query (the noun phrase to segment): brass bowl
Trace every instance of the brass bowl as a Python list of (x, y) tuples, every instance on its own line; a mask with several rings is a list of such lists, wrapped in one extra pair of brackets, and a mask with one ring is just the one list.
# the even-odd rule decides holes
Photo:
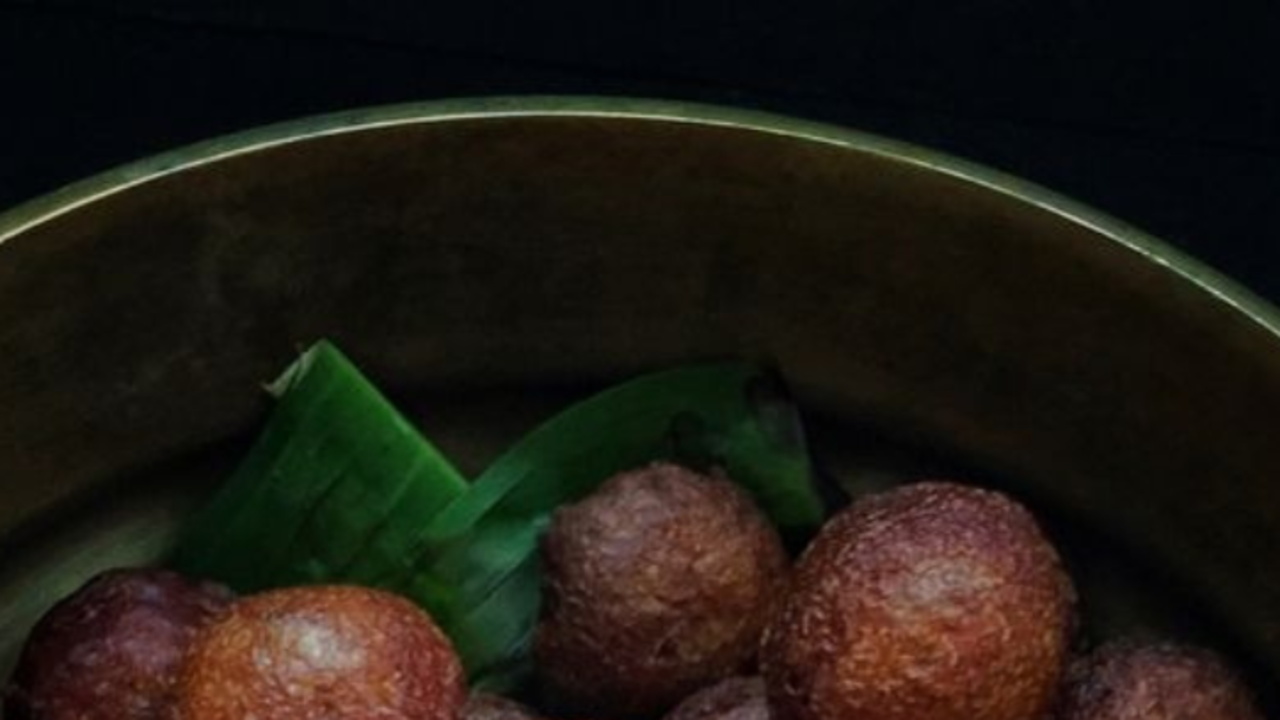
[(707, 357), (742, 356), (771, 360), (783, 371), (809, 415), (815, 451), (830, 474), (856, 487), (872, 486), (884, 472), (956, 472), (1013, 489), (1044, 514), (1073, 561), (1099, 634), (1149, 628), (1205, 637), (1234, 655), (1266, 687), (1280, 678), (1280, 444), (1272, 434), (1280, 398), (1280, 320), (1274, 310), (1233, 284), (1138, 231), (1037, 187), (952, 158), (860, 133), (766, 114), (645, 100), (524, 98), (417, 104), (314, 118), (219, 139), (107, 173), (0, 215), (0, 657), (9, 658), (33, 618), (99, 567), (154, 559), (191, 505), (230, 467), (267, 406), (257, 387), (318, 336), (331, 337), (422, 418), (427, 431), (471, 469), (567, 397), (643, 370)]

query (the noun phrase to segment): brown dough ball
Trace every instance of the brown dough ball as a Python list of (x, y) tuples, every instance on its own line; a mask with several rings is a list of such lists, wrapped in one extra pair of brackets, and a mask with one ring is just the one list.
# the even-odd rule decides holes
[(182, 720), (243, 720), (254, 717), (300, 720), (456, 720), (466, 697), (461, 665), (448, 640), (426, 613), (404, 598), (383, 591), (351, 586), (316, 586), (276, 590), (239, 600), (227, 615), (197, 634), (182, 670), (177, 704)]
[(751, 677), (732, 677), (696, 693), (685, 700), (666, 716), (664, 720), (770, 720), (771, 715), (767, 702), (764, 682), (759, 676)]
[(1074, 622), (1075, 592), (1054, 548), (1047, 542), (1032, 516), (1021, 506), (1000, 493), (948, 483), (923, 483), (861, 498), (827, 523), (796, 566), (793, 591), (776, 623), (769, 628), (760, 659), (773, 712), (783, 720), (1025, 720), (1042, 717), (1050, 708), (1065, 666)]
[(540, 720), (539, 714), (523, 704), (507, 698), (487, 693), (478, 692), (471, 695), (462, 709), (460, 720)]
[(546, 702), (572, 715), (623, 718), (654, 716), (666, 711), (695, 690), (753, 666), (759, 637), (785, 591), (788, 561), (777, 532), (747, 494), (725, 478), (708, 477), (671, 464), (656, 464), (612, 477), (588, 499), (558, 510), (542, 544), (545, 575), (544, 606), (535, 641), (535, 657)]
[(197, 630), (223, 613), (233, 598), (229, 590), (219, 585), (190, 581), (172, 572), (150, 569), (111, 570), (96, 577), (48, 612), (34, 628), (26, 643), (5, 696), (4, 716), (12, 720), (144, 720), (167, 717), (181, 660)]
[(1132, 640), (1108, 643), (1071, 666), (1057, 720), (1264, 720), (1248, 690), (1219, 656), (1204, 649), (1168, 643), (1140, 643)]

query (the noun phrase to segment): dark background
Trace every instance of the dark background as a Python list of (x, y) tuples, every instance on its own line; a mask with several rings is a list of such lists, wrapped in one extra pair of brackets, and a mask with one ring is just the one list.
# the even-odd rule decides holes
[(112, 165), (203, 138), (300, 115), (372, 104), (455, 96), (527, 93), (589, 93), (680, 98), (766, 109), (858, 127), (935, 147), (1012, 172), (1085, 201), (1170, 241), (1280, 302), (1280, 6), (1183, 6), (1073, 0), (1052, 3), (884, 0), (846, 3), (837, 13), (786, 3), (621, 4), (608, 1), (570, 8), (542, 3), (279, 2), (267, 4), (143, 0), (0, 1), (0, 207), (6, 207)]

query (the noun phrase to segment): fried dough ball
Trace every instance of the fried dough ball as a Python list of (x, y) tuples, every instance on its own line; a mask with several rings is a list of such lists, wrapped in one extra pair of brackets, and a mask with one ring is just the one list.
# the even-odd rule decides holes
[(196, 631), (224, 613), (234, 597), (229, 590), (217, 584), (191, 581), (169, 571), (149, 569), (112, 570), (95, 577), (48, 612), (30, 633), (5, 696), (5, 717), (15, 720), (144, 720), (167, 717), (181, 661)]
[(771, 706), (780, 720), (1025, 720), (1041, 717), (1050, 709), (1067, 660), (1075, 613), (1076, 592), (1057, 555), (1028, 511), (1001, 493), (950, 483), (931, 482), (912, 485), (861, 498), (828, 522), (796, 565), (793, 590), (777, 620), (767, 631), (761, 662)]
[(251, 717), (307, 720), (456, 720), (466, 697), (462, 667), (450, 643), (427, 614), (406, 599), (383, 591), (351, 586), (313, 586), (275, 590), (242, 599), (223, 618), (202, 630), (193, 642), (181, 674), (176, 708), (182, 720), (244, 720)]
[(503, 697), (489, 693), (477, 692), (470, 696), (461, 711), (460, 720), (540, 720), (540, 716), (534, 710), (519, 702)]
[(542, 543), (545, 577), (543, 616), (536, 630), (535, 656), (545, 699), (570, 715), (623, 718), (661, 715), (695, 690), (753, 667), (761, 631), (773, 614), (786, 588), (788, 560), (776, 530), (744, 491), (722, 476), (708, 476), (671, 464), (656, 464), (614, 476), (587, 499), (558, 511)]
[(1223, 720), (1264, 720), (1248, 690), (1219, 656), (1205, 649), (1163, 642), (1148, 643), (1126, 640), (1106, 644), (1072, 665), (1057, 720)]
[(730, 678), (698, 692), (686, 699), (665, 716), (664, 720), (770, 720), (771, 715), (767, 702), (764, 682), (759, 676)]

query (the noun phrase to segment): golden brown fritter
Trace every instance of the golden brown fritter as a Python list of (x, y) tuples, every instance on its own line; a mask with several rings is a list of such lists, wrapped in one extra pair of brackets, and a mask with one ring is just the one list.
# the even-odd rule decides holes
[(656, 464), (612, 477), (593, 496), (557, 512), (542, 544), (545, 573), (544, 609), (536, 634), (535, 655), (545, 699), (555, 708), (572, 714), (619, 718), (652, 717), (666, 711), (695, 690), (752, 667), (761, 632), (785, 592), (788, 561), (776, 530), (744, 491), (723, 477), (708, 477), (671, 464)]
[(244, 720), (248, 718), (288, 718), (292, 720), (456, 720), (466, 696), (461, 665), (450, 643), (428, 615), (406, 599), (382, 591), (350, 586), (320, 586), (281, 589), (239, 600), (226, 616), (199, 632), (182, 669), (177, 704), (181, 720)]
[(1071, 665), (1057, 720), (1264, 720), (1248, 690), (1219, 656), (1205, 649), (1169, 643), (1145, 643), (1130, 640), (1108, 643)]
[(761, 663), (773, 712), (783, 720), (1024, 720), (1041, 717), (1050, 707), (1065, 666), (1074, 621), (1075, 591), (1055, 552), (1028, 511), (1001, 493), (949, 483), (930, 482), (903, 487), (860, 499), (827, 523), (796, 565), (793, 591), (776, 623), (767, 630)]
[(233, 598), (229, 590), (217, 584), (190, 581), (168, 570), (114, 570), (99, 575), (48, 612), (31, 632), (6, 694), (4, 716), (12, 720), (145, 720), (168, 717), (180, 663), (196, 631), (225, 612)]
[(540, 715), (531, 708), (523, 704), (510, 699), (489, 693), (477, 692), (470, 696), (461, 711), (460, 720), (540, 720)]
[(665, 716), (664, 720), (770, 720), (771, 715), (767, 702), (764, 682), (759, 676), (745, 677), (740, 676), (727, 679), (696, 693), (685, 700)]

